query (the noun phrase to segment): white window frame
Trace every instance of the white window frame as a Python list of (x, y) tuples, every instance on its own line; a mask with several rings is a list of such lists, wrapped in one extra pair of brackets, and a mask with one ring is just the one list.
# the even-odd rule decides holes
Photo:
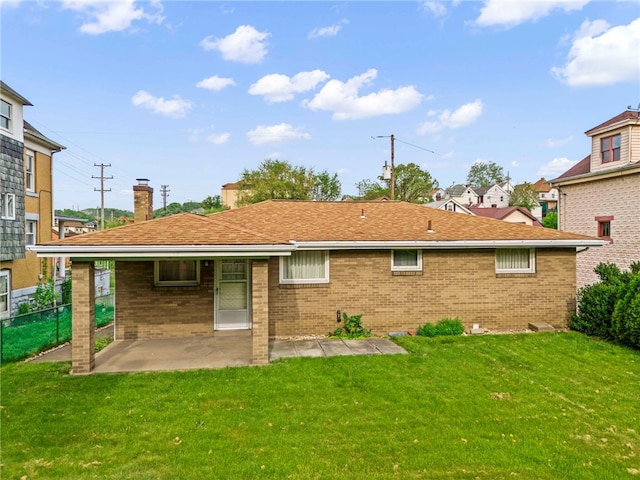
[(30, 151), (26, 151), (25, 157), (25, 188), (27, 192), (35, 192), (35, 185), (36, 181), (35, 177), (36, 173), (35, 164), (35, 156), (34, 152)]
[(0, 310), (0, 318), (10, 317), (11, 313), (11, 274), (10, 270), (0, 270), (0, 277), (6, 277), (7, 292), (0, 292), (0, 297), (6, 297), (6, 310)]
[[(0, 108), (0, 117), (3, 121), (0, 121), (0, 129), (7, 131), (11, 131), (12, 125), (12, 115), (13, 105), (5, 100), (0, 100), (1, 107)], [(7, 113), (6, 115), (2, 112), (4, 105), (8, 106), (7, 107)], [(6, 122), (6, 126), (2, 125)]]
[(291, 256), (281, 256), (279, 263), (279, 280), (280, 284), (320, 284), (329, 283), (330, 276), (329, 269), (329, 251), (325, 250), (322, 250), (324, 265), (324, 276), (315, 278), (284, 278), (285, 264), (291, 260), (291, 258), (297, 255), (303, 255), (308, 252), (318, 252), (318, 250), (294, 251)]
[[(200, 260), (194, 260), (182, 259), (180, 260), (162, 260), (154, 262), (154, 286), (198, 286), (200, 283)], [(160, 280), (160, 262), (195, 262), (196, 277), (195, 280)]]
[[(25, 227), (25, 245), (28, 246), (37, 245), (37, 221), (33, 220), (27, 220)], [(30, 235), (32, 238), (30, 241)]]
[[(536, 273), (535, 250), (534, 248), (506, 248), (502, 249), (496, 249), (495, 254), (495, 269), (496, 273)], [(499, 268), (499, 253), (503, 253), (518, 250), (516, 251), (529, 250), (529, 266), (526, 268)]]
[(16, 208), (15, 201), (16, 203), (16, 198), (15, 194), (11, 193), (2, 193), (0, 200), (0, 218), (8, 220), (15, 220), (16, 216)]
[(400, 249), (395, 250), (391, 250), (391, 271), (422, 271), (422, 249), (401, 249), (407, 251), (416, 251), (416, 257), (417, 255), (416, 262), (418, 264), (409, 266), (395, 265), (395, 261), (394, 252), (396, 251), (400, 251)]

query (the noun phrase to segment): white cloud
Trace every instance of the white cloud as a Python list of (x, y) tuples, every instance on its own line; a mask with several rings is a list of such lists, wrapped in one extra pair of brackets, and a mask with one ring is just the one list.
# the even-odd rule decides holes
[(267, 102), (274, 103), (283, 102), (293, 99), (294, 94), (312, 90), (319, 84), (331, 77), (321, 69), (307, 72), (300, 72), (291, 78), (285, 75), (279, 74), (269, 74), (259, 79), (256, 83), (252, 84), (248, 92), (250, 95), (262, 95)]
[(229, 78), (218, 77), (216, 74), (215, 76), (209, 77), (202, 80), (196, 84), (197, 87), (215, 91), (219, 91), (229, 86), (235, 86), (236, 84), (234, 80)]
[(178, 95), (174, 95), (172, 99), (167, 100), (162, 97), (155, 97), (146, 91), (144, 90), (139, 90), (132, 98), (132, 105), (148, 109), (155, 113), (166, 116), (176, 118), (180, 118), (185, 116), (190, 111), (192, 104), (190, 101), (182, 99)]
[(555, 158), (549, 162), (541, 166), (537, 172), (537, 175), (548, 178), (554, 178), (560, 175), (576, 164), (577, 162), (568, 159), (564, 157), (559, 158)]
[(529, 21), (535, 21), (549, 15), (555, 10), (562, 10), (566, 12), (582, 9), (590, 0), (542, 0), (532, 1), (510, 0), (486, 0), (478, 18), (472, 24), (481, 27), (499, 26), (501, 27), (510, 28)]
[(310, 134), (306, 133), (300, 128), (293, 127), (292, 125), (285, 123), (280, 123), (280, 124), (268, 126), (258, 126), (253, 130), (247, 132), (247, 137), (252, 144), (257, 145), (272, 143), (280, 143), (287, 140), (302, 138), (307, 139), (311, 138)]
[(512, 167), (518, 167), (519, 165), (518, 161), (517, 160), (513, 160), (513, 162), (512, 160), (510, 164), (511, 166)]
[(575, 35), (572, 46), (567, 56), (567, 61), (564, 66), (551, 68), (551, 72), (561, 81), (571, 86), (585, 86), (608, 85), (621, 82), (638, 82), (640, 78), (640, 17), (629, 24), (611, 27), (605, 20), (585, 21)]
[(461, 106), (453, 112), (446, 110), (440, 112), (431, 110), (427, 113), (431, 116), (437, 116), (437, 120), (425, 122), (419, 125), (417, 130), (418, 134), (434, 133), (439, 132), (445, 129), (455, 129), (470, 125), (476, 121), (482, 114), (484, 105), (480, 99), (476, 99), (474, 102), (468, 103)]
[(207, 141), (214, 144), (223, 144), (227, 142), (231, 135), (232, 134), (228, 133), (216, 134), (214, 133), (207, 136)]
[(247, 64), (252, 64), (261, 62), (267, 53), (267, 44), (266, 40), (271, 34), (267, 32), (260, 32), (250, 25), (242, 25), (237, 28), (235, 32), (219, 39), (215, 39), (211, 36), (206, 37), (200, 42), (200, 46), (205, 50), (218, 50), (222, 55), (225, 60), (234, 61)]
[(336, 173), (339, 175), (344, 175), (350, 172), (349, 169), (345, 168), (339, 168)]
[(439, 18), (445, 16), (447, 12), (446, 4), (442, 2), (432, 1), (423, 1), (420, 6), (422, 11), (432, 14), (434, 17)]
[(549, 148), (558, 148), (556, 147), (562, 146), (569, 143), (573, 140), (573, 136), (572, 135), (568, 136), (569, 137), (558, 139), (552, 139), (550, 138), (545, 141), (545, 145)]
[(163, 11), (163, 7), (160, 1), (154, 1), (148, 2), (148, 5), (156, 11), (152, 11), (141, 6), (136, 6), (135, 0), (113, 0), (108, 2), (92, 0), (68, 0), (63, 2), (63, 8), (69, 9), (80, 12), (86, 15), (87, 19), (81, 26), (79, 30), (84, 33), (97, 35), (113, 31), (123, 31), (131, 28), (134, 21), (145, 20), (149, 23), (154, 23), (161, 24), (164, 20)]
[(349, 23), (347, 19), (343, 19), (337, 23), (330, 26), (324, 27), (315, 28), (308, 34), (308, 38), (331, 37), (335, 36), (339, 33), (343, 26)]
[(360, 88), (370, 84), (377, 76), (377, 70), (371, 69), (361, 75), (356, 76), (345, 82), (337, 80), (330, 80), (312, 100), (303, 102), (303, 104), (312, 110), (324, 110), (333, 112), (332, 118), (336, 120), (355, 119), (365, 118), (379, 115), (403, 113), (419, 105), (424, 97), (412, 86), (399, 87), (395, 90), (384, 89), (362, 96), (358, 96)]

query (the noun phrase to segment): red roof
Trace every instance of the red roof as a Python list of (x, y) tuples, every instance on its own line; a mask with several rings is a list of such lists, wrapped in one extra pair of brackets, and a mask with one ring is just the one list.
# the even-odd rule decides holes
[(561, 175), (553, 181), (557, 180), (581, 175), (585, 174), (590, 173), (591, 155), (589, 155), (583, 159)]
[(515, 211), (518, 211), (532, 220), (534, 226), (541, 226), (540, 222), (525, 208), (516, 206), (495, 208), (489, 208), (475, 207), (468, 207), (471, 212), (478, 216), (486, 217), (501, 220), (503, 220)]
[(590, 135), (590, 133), (596, 130), (629, 120), (640, 120), (640, 116), (639, 112), (627, 110), (616, 116), (592, 128), (585, 132), (586, 135)]

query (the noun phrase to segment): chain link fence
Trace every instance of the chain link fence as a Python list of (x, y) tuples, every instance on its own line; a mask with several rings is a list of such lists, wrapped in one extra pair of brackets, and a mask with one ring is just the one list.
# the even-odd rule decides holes
[[(2, 363), (18, 361), (43, 351), (71, 341), (72, 304), (65, 304), (50, 308), (27, 313), (3, 319), (0, 323), (0, 358)], [(109, 324), (114, 318), (114, 294), (96, 297), (95, 304), (95, 314), (96, 328)]]

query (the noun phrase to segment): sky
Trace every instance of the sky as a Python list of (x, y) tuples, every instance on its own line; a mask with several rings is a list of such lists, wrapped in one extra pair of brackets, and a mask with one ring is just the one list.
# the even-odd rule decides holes
[(54, 155), (54, 203), (56, 208), (92, 208), (100, 205), (99, 163), (112, 165), (105, 168), (105, 206), (133, 210), (132, 187), (138, 178), (148, 178), (155, 191), (154, 208), (162, 206), (161, 185), (169, 186), (168, 202), (201, 201), (269, 158), (339, 175), (344, 194), (357, 194), (356, 182), (377, 178), (390, 158), (390, 134), (395, 135), (395, 164), (415, 163), (429, 172), (443, 188), (463, 182), (474, 162), (496, 162), (517, 183), (555, 178), (590, 153), (590, 141), (584, 132), (631, 107), (637, 108), (640, 101), (640, 1), (539, 0), (431, 1), (268, 2), (228, 1), (34, 1), (0, 0), (1, 44), (0, 71), (2, 80), (34, 104), (25, 108), (25, 120), (67, 149)]

